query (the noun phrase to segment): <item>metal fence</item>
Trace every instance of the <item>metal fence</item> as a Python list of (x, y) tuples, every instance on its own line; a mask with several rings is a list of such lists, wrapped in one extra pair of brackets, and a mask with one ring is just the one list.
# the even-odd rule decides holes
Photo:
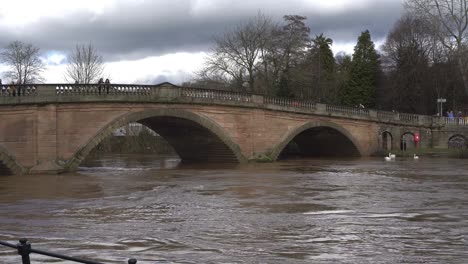
[[(86, 260), (74, 257), (64, 255), (37, 249), (33, 249), (31, 244), (24, 238), (19, 240), (19, 243), (15, 244), (7, 243), (9, 242), (0, 241), (0, 245), (16, 249), (22, 260), (21, 264), (31, 264), (30, 255), (32, 253), (34, 253), (51, 257), (59, 259), (66, 260), (78, 263), (93, 264), (104, 264), (104, 263), (88, 260)], [(136, 264), (137, 260), (132, 258), (128, 260), (127, 264)]]

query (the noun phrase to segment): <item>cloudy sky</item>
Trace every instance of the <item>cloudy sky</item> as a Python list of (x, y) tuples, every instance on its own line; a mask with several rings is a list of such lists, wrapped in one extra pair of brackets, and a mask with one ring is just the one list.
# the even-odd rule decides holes
[[(200, 68), (207, 53), (213, 45), (213, 37), (224, 32), (261, 12), (276, 21), (281, 21), (283, 15), (302, 15), (307, 17), (312, 36), (322, 33), (334, 40), (333, 52), (345, 51), (350, 54), (360, 32), (369, 29), (375, 42), (380, 44), (403, 11), (401, 0), (39, 0), (0, 0), (0, 49), (15, 39), (38, 46), (48, 66), (44, 76), (47, 82), (64, 82), (64, 73), (67, 55), (78, 44), (92, 44), (103, 57), (106, 63), (106, 75), (115, 83), (156, 83), (168, 81), (178, 84), (191, 78), (194, 71)], [(0, 79), (5, 66), (0, 64)]]

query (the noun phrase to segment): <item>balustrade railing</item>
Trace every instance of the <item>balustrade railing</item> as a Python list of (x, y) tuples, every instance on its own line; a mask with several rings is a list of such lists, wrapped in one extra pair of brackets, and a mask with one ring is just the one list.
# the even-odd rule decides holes
[(77, 96), (94, 95), (104, 95), (109, 94), (116, 95), (120, 94), (125, 95), (146, 95), (150, 94), (157, 87), (148, 85), (133, 85), (111, 84), (49, 84), (51, 85), (43, 84), (38, 84), (34, 85), (0, 85), (0, 97), (32, 96), (43, 95), (50, 96), (57, 95), (55, 96), (73, 95)]
[(326, 111), (330, 113), (334, 113), (332, 112), (350, 115), (355, 115), (367, 117), (370, 117), (369, 110), (365, 108), (355, 107), (340, 106), (332, 105), (326, 105)]
[(399, 120), (404, 122), (411, 123), (417, 123), (419, 120), (419, 116), (415, 114), (399, 113), (398, 116), (399, 116)]
[[(50, 97), (93, 96), (104, 98), (108, 95), (126, 95), (130, 96), (147, 95), (155, 95), (155, 98), (169, 96), (172, 98), (195, 98), (204, 101), (218, 100), (236, 103), (253, 103), (267, 105), (272, 105), (295, 108), (300, 111), (304, 109), (314, 111), (318, 109), (318, 104), (312, 101), (277, 97), (256, 95), (244, 93), (228, 91), (176, 86), (146, 85), (107, 84), (39, 84), (17, 85), (0, 85), (0, 98), (4, 97), (2, 101), (6, 103), (19, 102), (24, 100), (17, 101), (5, 98), (6, 97), (30, 97), (35, 96), (42, 97)], [(459, 125), (468, 126), (468, 118), (457, 118), (421, 116), (413, 114), (379, 111), (372, 111), (372, 117), (369, 109), (358, 107), (351, 107), (335, 105), (324, 105), (327, 113), (334, 114), (352, 116), (358, 116), (368, 118), (375, 118), (374, 113), (379, 121), (390, 121), (419, 124), (419, 122), (449, 125)], [(34, 99), (35, 102), (41, 99)], [(158, 90), (163, 87), (163, 90)]]
[(394, 120), (398, 120), (398, 114), (396, 112), (378, 111), (377, 112), (377, 118), (380, 120), (390, 121)]
[(468, 126), (468, 117), (442, 117), (443, 122), (445, 125), (458, 126)]
[[(21, 256), (22, 264), (31, 264), (30, 255), (32, 253), (34, 253), (47, 256), (58, 259), (66, 260), (78, 263), (91, 264), (102, 264), (104, 263), (88, 260), (82, 259), (65, 255), (60, 254), (32, 248), (31, 244), (27, 240), (23, 238), (24, 239), (20, 239), (18, 244), (12, 244), (4, 241), (0, 241), (0, 245), (12, 248), (17, 250), (17, 253)], [(132, 258), (128, 260), (127, 264), (136, 264), (137, 260)]]
[(316, 110), (316, 103), (311, 101), (302, 100), (287, 98), (276, 97), (268, 96), (263, 96), (263, 104), (269, 104), (282, 106), (289, 107), (299, 108), (311, 110)]
[(37, 85), (0, 85), (0, 97), (15, 96), (32, 96), (37, 95)]
[(120, 94), (133, 95), (150, 94), (153, 88), (154, 87), (143, 85), (132, 85), (110, 84), (71, 84), (67, 85), (55, 85), (56, 95), (98, 95), (113, 94), (111, 95)]
[(252, 94), (247, 94), (235, 92), (218, 90), (203, 89), (195, 88), (180, 87), (180, 95), (183, 97), (199, 98), (206, 99), (214, 99), (227, 101), (250, 102), (252, 102)]

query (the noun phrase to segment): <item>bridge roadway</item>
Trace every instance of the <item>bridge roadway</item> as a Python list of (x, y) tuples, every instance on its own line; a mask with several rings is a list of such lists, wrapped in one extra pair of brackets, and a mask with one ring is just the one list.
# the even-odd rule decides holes
[(0, 166), (14, 174), (41, 173), (58, 173), (75, 169), (98, 143), (118, 128), (135, 121), (149, 127), (167, 140), (174, 148), (183, 161), (243, 162), (265, 156), (275, 160), (291, 149), (291, 142), (296, 143), (295, 153), (306, 156), (320, 155), (341, 156), (368, 156), (379, 151), (397, 149), (403, 141), (411, 148), (413, 134), (420, 133), (420, 147), (446, 148), (452, 139), (466, 147), (468, 128), (464, 122), (449, 122), (444, 118), (322, 104), (309, 101), (224, 91), (174, 86), (168, 82), (156, 85), (130, 85), (112, 84), (107, 86), (70, 84), (42, 84), (15, 86), (0, 86)]

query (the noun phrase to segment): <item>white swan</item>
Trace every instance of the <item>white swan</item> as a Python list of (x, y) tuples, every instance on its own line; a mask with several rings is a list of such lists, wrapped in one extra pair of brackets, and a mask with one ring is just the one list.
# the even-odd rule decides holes
[(389, 153), (389, 157), (392, 159), (395, 159), (396, 157), (396, 155), (394, 154)]
[(384, 158), (385, 161), (391, 161), (391, 158), (386, 156)]
[(418, 157), (415, 153), (413, 157), (415, 160), (419, 159), (419, 155)]

